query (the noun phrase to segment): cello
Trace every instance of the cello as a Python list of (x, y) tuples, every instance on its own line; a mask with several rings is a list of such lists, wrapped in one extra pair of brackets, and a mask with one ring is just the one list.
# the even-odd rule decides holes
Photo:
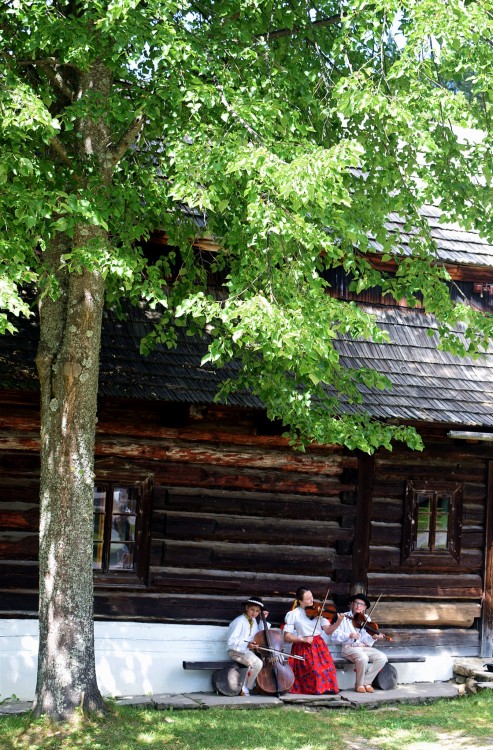
[(289, 665), (284, 663), (283, 646), (283, 635), (277, 631), (272, 631), (268, 628), (263, 609), (260, 614), (264, 628), (254, 636), (252, 643), (259, 646), (259, 655), (264, 665), (257, 676), (256, 685), (258, 691), (265, 695), (280, 695), (289, 691), (294, 683), (294, 675)]

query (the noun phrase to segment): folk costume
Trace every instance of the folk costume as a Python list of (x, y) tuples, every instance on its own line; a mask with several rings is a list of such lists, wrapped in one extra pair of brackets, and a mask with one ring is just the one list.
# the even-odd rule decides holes
[[(375, 640), (366, 630), (355, 627), (352, 621), (353, 611), (344, 613), (344, 619), (332, 636), (333, 641), (342, 645), (341, 653), (345, 658), (354, 663), (356, 675), (356, 682), (355, 687), (357, 692), (373, 692), (371, 684), (377, 675), (388, 661), (386, 654), (373, 647)], [(370, 604), (368, 598), (362, 594), (351, 596), (350, 601), (360, 600), (367, 608)], [(368, 622), (372, 622), (370, 616), (365, 616)]]
[(312, 643), (296, 642), (292, 644), (292, 654), (303, 657), (304, 661), (290, 659), (289, 664), (294, 674), (295, 679), (290, 693), (319, 695), (326, 693), (335, 694), (339, 693), (335, 667), (329, 650), (326, 643), (321, 634), (323, 629), (330, 626), (329, 620), (322, 618), (317, 621), (308, 617), (301, 606), (297, 606), (286, 614), (285, 619), (284, 633), (288, 633), (298, 637), (306, 637), (313, 636)]
[[(257, 677), (263, 666), (263, 662), (253, 651), (248, 648), (248, 643), (253, 641), (254, 637), (259, 631), (264, 629), (263, 622), (258, 623), (256, 619), (250, 618), (245, 611), (237, 617), (230, 623), (227, 634), (227, 641), (228, 655), (232, 660), (249, 667), (245, 682), (245, 686), (248, 692), (253, 688)], [(264, 610), (264, 606), (261, 599), (257, 597), (252, 597), (241, 604), (244, 606), (255, 605)]]

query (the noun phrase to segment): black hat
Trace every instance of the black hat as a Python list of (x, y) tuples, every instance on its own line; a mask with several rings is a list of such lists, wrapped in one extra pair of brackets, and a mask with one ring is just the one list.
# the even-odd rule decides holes
[(242, 605), (246, 607), (247, 606), (251, 605), (255, 606), (259, 606), (262, 610), (265, 610), (265, 607), (260, 597), (252, 596), (253, 597), (249, 597), (249, 599), (242, 602)]
[(366, 595), (362, 593), (358, 593), (353, 595), (349, 598), (350, 603), (351, 602), (352, 602), (357, 599), (358, 599), (364, 602), (367, 609), (370, 605), (370, 601)]

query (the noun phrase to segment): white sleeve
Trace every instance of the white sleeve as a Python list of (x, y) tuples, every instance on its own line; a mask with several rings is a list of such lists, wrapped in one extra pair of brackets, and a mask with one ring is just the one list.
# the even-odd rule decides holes
[(349, 620), (345, 617), (340, 624), (336, 630), (330, 636), (333, 642), (343, 644), (348, 642), (350, 634), (354, 632)]
[(243, 624), (241, 618), (237, 618), (230, 623), (230, 624), (227, 636), (227, 646), (228, 650), (242, 651), (246, 651), (246, 645), (244, 642)]
[(295, 626), (296, 614), (296, 610), (290, 610), (285, 617), (285, 623), (284, 632), (287, 633), (294, 634), (296, 629)]

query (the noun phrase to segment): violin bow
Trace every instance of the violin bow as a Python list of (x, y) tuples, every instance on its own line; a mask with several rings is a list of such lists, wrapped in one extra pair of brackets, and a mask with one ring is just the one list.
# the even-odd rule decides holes
[(322, 616), (322, 613), (328, 598), (330, 590), (330, 586), (327, 590), (324, 600), (321, 607), (320, 612), (315, 622), (314, 631), (313, 629), (312, 638), (314, 635), (317, 627)]
[(365, 629), (371, 615), (373, 613), (381, 598), (382, 594), (380, 594), (377, 600), (370, 609), (370, 613), (364, 615), (365, 619), (365, 623), (364, 624), (360, 630), (361, 630)]

